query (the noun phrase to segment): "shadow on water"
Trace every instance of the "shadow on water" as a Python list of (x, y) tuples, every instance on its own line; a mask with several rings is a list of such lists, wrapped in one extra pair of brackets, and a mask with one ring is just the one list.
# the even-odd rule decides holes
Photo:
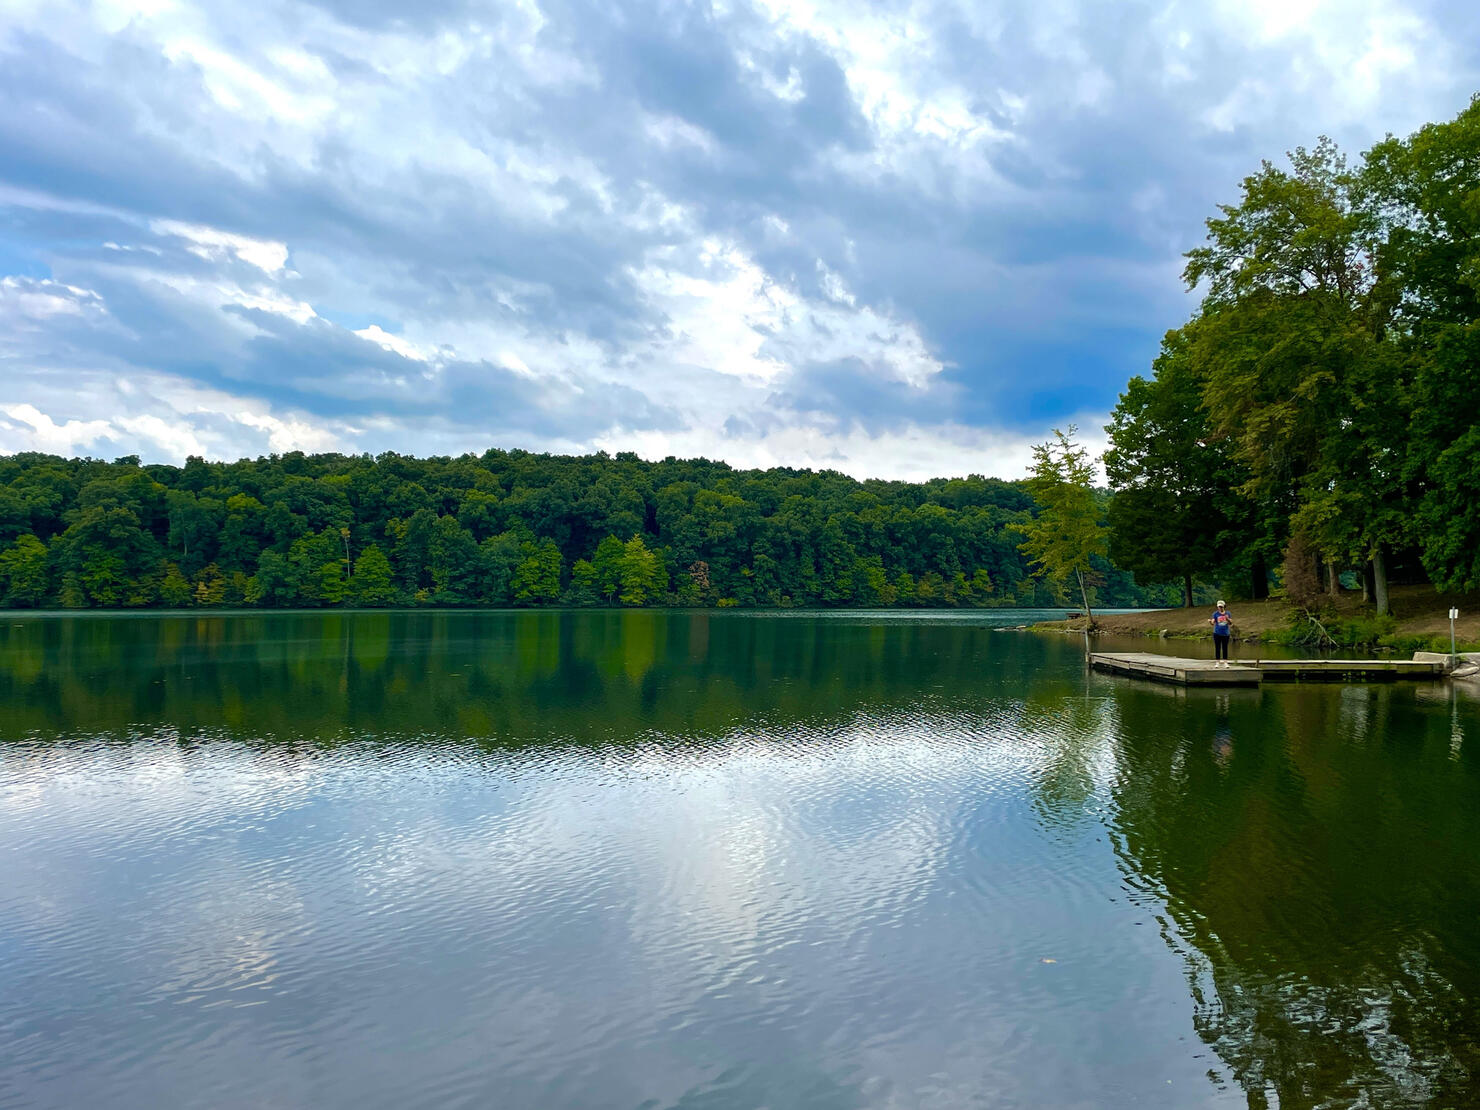
[(1211, 1077), (1242, 1089), (1252, 1107), (1467, 1106), (1480, 1104), (1480, 781), (1474, 753), (1463, 748), (1460, 710), (1444, 702), (1446, 688), (1393, 685), (1289, 687), (1248, 692), (1178, 691), (1122, 683), (1116, 688), (1118, 756), (1110, 790), (1116, 847), (1129, 881), (1170, 914), (1167, 941), (1185, 957), (1197, 1032), (1222, 1061)]

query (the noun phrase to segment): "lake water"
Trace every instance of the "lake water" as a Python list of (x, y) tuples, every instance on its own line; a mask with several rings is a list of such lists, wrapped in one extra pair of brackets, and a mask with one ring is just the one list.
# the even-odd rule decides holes
[(0, 1107), (935, 1108), (974, 1107), (1451, 1106), (1480, 1105), (1480, 702), (1446, 684), (1274, 686), (1251, 691), (1185, 691), (1086, 673), (1078, 638), (995, 630), (1022, 614), (754, 614), (633, 612), (413, 613), (26, 618), (0, 613)]

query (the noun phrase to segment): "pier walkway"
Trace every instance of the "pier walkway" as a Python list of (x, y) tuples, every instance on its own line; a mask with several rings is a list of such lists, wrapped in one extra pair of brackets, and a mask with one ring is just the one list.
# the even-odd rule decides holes
[(1216, 666), (1214, 660), (1186, 658), (1148, 653), (1090, 653), (1091, 666), (1096, 670), (1184, 686), (1253, 686), (1265, 681), (1388, 681), (1398, 679), (1438, 679), (1444, 677), (1445, 669), (1443, 662), (1393, 660), (1287, 659), (1235, 660), (1226, 668)]

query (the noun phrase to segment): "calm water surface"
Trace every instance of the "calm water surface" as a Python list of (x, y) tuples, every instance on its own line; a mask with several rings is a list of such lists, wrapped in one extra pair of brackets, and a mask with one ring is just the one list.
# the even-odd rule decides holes
[(1466, 1106), (1480, 1104), (1480, 702), (1443, 684), (1274, 686), (1260, 691), (1181, 691), (1086, 673), (1077, 639), (993, 630), (1020, 614), (833, 615), (622, 612), (0, 618), (0, 1107), (494, 1107), (515, 1108)]

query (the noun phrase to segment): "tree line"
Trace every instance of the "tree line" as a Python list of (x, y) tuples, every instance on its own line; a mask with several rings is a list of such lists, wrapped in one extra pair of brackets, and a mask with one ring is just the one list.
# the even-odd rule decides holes
[(1063, 604), (1131, 606), (1193, 600), (1194, 580), (1214, 581), (1232, 595), (1263, 598), (1277, 578), (1293, 601), (1308, 606), (1347, 576), (1386, 613), (1389, 581), (1425, 579), (1446, 590), (1480, 589), (1480, 97), (1454, 120), (1380, 142), (1352, 165), (1328, 139), (1292, 153), (1288, 169), (1267, 162), (1243, 181), (1240, 200), (1207, 221), (1208, 244), (1188, 252), (1185, 281), (1204, 295), (1194, 317), (1165, 336), (1149, 377), (1133, 377), (1112, 413), (1103, 465), (1110, 491), (1094, 490), (1088, 456), (1065, 435), (1038, 447), (1028, 480), (858, 481), (833, 471), (737, 469), (704, 459), (646, 462), (631, 454), (565, 457), (496, 450), (453, 458), (284, 454), (229, 463), (192, 458), (182, 467), (25, 454), (0, 458), (0, 604), (13, 607), (134, 607), (478, 605), (954, 606)]
[[(183, 466), (143, 465), (132, 455), (109, 462), (29, 453), (0, 457), (0, 602), (9, 607), (117, 608), (395, 606), (681, 605), (686, 606), (1042, 606), (1066, 600), (1053, 578), (1035, 577), (1014, 530), (1033, 524), (1041, 510), (1027, 484), (973, 476), (923, 482), (859, 481), (836, 472), (785, 469), (741, 470), (705, 459), (644, 461), (629, 453), (571, 457), (492, 449), (480, 455), (427, 458), (290, 453), (228, 463), (191, 458)], [(1159, 599), (1101, 557), (1092, 568), (1101, 604), (1144, 605)]]
[(1424, 580), (1450, 590), (1480, 589), (1480, 102), (1479, 96), (1452, 121), (1427, 125), (1406, 139), (1388, 137), (1351, 164), (1328, 139), (1292, 153), (1288, 169), (1265, 163), (1242, 183), (1241, 198), (1207, 221), (1207, 244), (1188, 253), (1185, 280), (1205, 295), (1191, 320), (1166, 334), (1150, 377), (1133, 377), (1112, 415), (1104, 464), (1113, 495), (1108, 511), (1110, 558), (1147, 582), (1181, 582), (1190, 605), (1194, 578), (1243, 583), (1242, 595), (1263, 598), (1276, 568), (1292, 601), (1310, 605), (1320, 590), (1336, 593), (1343, 574), (1386, 614), (1390, 579)]

